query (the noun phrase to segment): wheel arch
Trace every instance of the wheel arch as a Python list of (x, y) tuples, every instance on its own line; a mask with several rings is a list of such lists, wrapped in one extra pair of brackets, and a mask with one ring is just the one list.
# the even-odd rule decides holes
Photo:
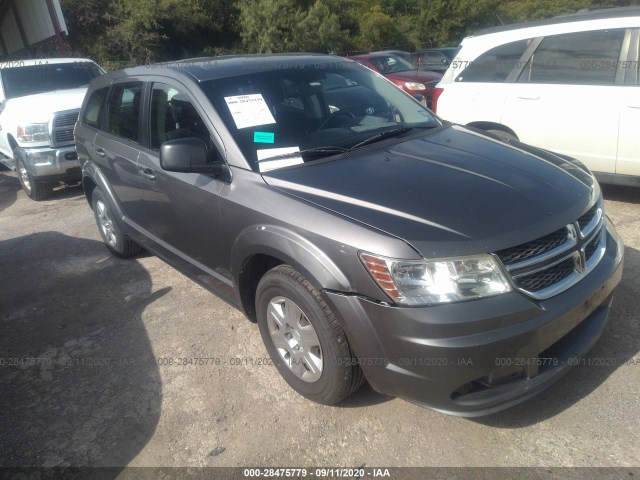
[(18, 146), (18, 144), (13, 135), (9, 134), (7, 136), (7, 140), (9, 145), (11, 149), (12, 150)]
[(113, 219), (124, 234), (128, 232), (124, 220), (124, 214), (117, 200), (113, 191), (108, 184), (107, 180), (97, 166), (91, 162), (86, 162), (83, 166), (83, 178), (82, 182), (86, 197), (91, 207), (92, 205), (92, 194), (96, 187), (100, 189), (108, 203), (114, 218)]
[(231, 268), (237, 295), (241, 300), (245, 313), (251, 321), (256, 322), (255, 305), (255, 296), (258, 282), (266, 272), (278, 265), (283, 264), (289, 265), (302, 275), (319, 291), (326, 289), (341, 291), (346, 291), (350, 290), (348, 279), (332, 260), (319, 248), (308, 240), (296, 233), (279, 226), (267, 225), (248, 227), (238, 236), (231, 253)]

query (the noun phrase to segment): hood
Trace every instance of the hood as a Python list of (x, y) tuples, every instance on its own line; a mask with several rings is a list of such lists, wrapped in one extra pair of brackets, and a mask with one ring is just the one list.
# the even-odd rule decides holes
[(262, 175), (270, 186), (406, 241), (425, 257), (436, 257), (491, 252), (523, 243), (548, 234), (575, 220), (583, 214), (600, 193), (598, 185), (579, 162), (564, 159), (539, 149), (530, 149), (525, 145), (512, 146), (477, 132), (457, 126), (444, 126), (423, 136), (381, 148), (353, 152), (344, 156), (299, 167), (271, 171)]
[(52, 113), (65, 110), (80, 109), (87, 89), (85, 86), (81, 88), (61, 90), (14, 98), (7, 101), (3, 115), (10, 115), (16, 119), (16, 123), (20, 122), (37, 123), (44, 123), (48, 121)]
[(439, 81), (442, 77), (442, 75), (438, 73), (430, 71), (414, 70), (409, 71), (386, 74), (386, 76), (391, 79), (397, 79), (403, 81), (416, 81), (422, 83), (427, 83), (435, 81)]

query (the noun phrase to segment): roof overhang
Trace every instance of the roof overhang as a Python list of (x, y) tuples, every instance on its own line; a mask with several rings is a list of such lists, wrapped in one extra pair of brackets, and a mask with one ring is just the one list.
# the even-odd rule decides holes
[(13, 57), (17, 56), (32, 57), (32, 47), (52, 38), (56, 39), (60, 53), (66, 53), (66, 48), (62, 35), (68, 33), (59, 0), (0, 0), (0, 57)]

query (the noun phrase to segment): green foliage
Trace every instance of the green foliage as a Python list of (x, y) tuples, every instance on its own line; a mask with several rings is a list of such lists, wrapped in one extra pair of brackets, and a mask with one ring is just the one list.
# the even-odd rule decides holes
[(76, 53), (96, 59), (107, 68), (119, 68), (130, 65), (194, 56), (209, 52), (237, 47), (239, 43), (239, 11), (234, 1), (230, 0), (60, 0), (70, 32), (69, 40), (72, 48)]
[(69, 42), (75, 53), (93, 58), (108, 68), (118, 68), (128, 65), (205, 55), (233, 53), (265, 53), (291, 51), (341, 52), (390, 47), (412, 49), (430, 46), (456, 46), (466, 36), (490, 26), (537, 19), (574, 12), (582, 8), (596, 8), (613, 3), (617, 6), (638, 5), (640, 0), (105, 0), (61, 0), (70, 35)]
[(342, 28), (339, 16), (335, 12), (340, 10), (340, 3), (335, 0), (318, 0), (312, 3), (298, 0), (242, 0), (240, 4), (240, 13), (241, 35), (243, 43), (249, 52), (266, 53), (289, 51), (307, 51), (330, 52), (341, 49), (348, 43), (348, 31)]
[(384, 12), (380, 4), (373, 4), (369, 10), (364, 13), (359, 23), (359, 27), (360, 33), (358, 37), (358, 45), (362, 48), (366, 49), (406, 43), (406, 39), (400, 30), (398, 22), (389, 15)]

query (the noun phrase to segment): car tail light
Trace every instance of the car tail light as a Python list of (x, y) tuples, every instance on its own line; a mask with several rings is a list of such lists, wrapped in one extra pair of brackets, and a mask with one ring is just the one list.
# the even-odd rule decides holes
[(433, 112), (437, 113), (437, 103), (440, 96), (443, 93), (444, 89), (442, 88), (438, 87), (434, 89), (434, 90), (432, 98), (432, 103), (431, 108)]

